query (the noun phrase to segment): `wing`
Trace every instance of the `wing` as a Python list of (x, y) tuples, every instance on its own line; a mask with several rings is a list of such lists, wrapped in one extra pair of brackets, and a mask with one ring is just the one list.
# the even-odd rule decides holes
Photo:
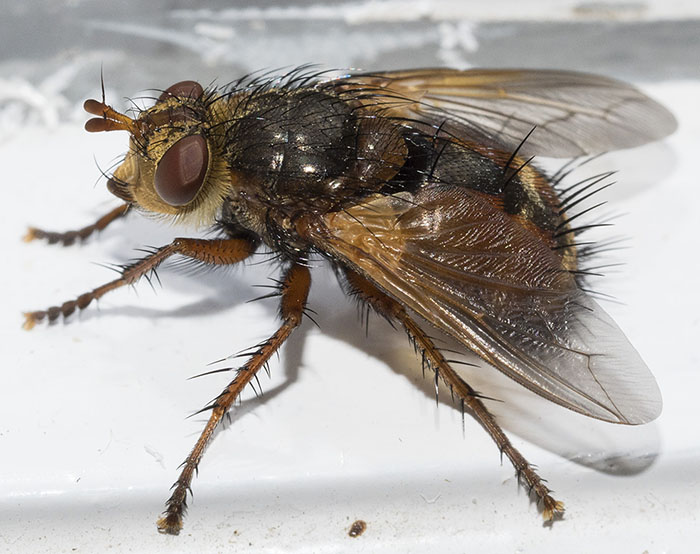
[(661, 397), (655, 381), (642, 359), (610, 317), (577, 286), (571, 274), (561, 269), (560, 256), (525, 226), (516, 224), (481, 194), (462, 186), (426, 184), (415, 193), (373, 197), (363, 204), (319, 218), (311, 227), (309, 237), (320, 250), (365, 276), (392, 297), (439, 328), (450, 333), (472, 351), (527, 388), (563, 406), (595, 418), (618, 423), (637, 424), (653, 420), (661, 411)]
[(535, 155), (555, 157), (571, 157), (596, 154), (612, 150), (637, 146), (659, 139), (673, 132), (678, 124), (668, 110), (629, 84), (601, 76), (568, 71), (540, 70), (479, 69), (462, 71), (450, 69), (424, 69), (371, 74), (353, 75), (331, 82), (337, 89), (351, 94), (355, 92), (363, 103), (381, 106), (385, 114), (439, 126), (461, 138), (491, 143), (512, 152), (534, 128), (520, 151), (521, 155)]

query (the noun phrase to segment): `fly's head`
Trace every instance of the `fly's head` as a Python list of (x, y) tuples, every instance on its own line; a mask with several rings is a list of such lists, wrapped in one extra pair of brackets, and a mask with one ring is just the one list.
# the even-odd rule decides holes
[(130, 133), (130, 146), (123, 163), (117, 168), (107, 185), (109, 190), (118, 197), (144, 211), (168, 216), (197, 225), (209, 225), (214, 222), (229, 191), (230, 179), (223, 151), (223, 133), (218, 131), (225, 118), (225, 103), (219, 102), (214, 93), (206, 91), (195, 81), (183, 81), (173, 85), (164, 91), (152, 107), (141, 112), (133, 119), (96, 100), (87, 100), (84, 105), (86, 111), (98, 117), (88, 120), (84, 128), (90, 132), (125, 130)]

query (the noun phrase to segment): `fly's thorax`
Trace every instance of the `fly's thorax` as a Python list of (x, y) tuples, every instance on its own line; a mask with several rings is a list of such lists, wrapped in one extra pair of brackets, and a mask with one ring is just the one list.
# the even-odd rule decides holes
[(278, 199), (260, 193), (264, 188), (263, 184), (255, 181), (256, 176), (249, 173), (244, 173), (233, 170), (230, 174), (231, 189), (223, 204), (219, 222), (231, 227), (250, 232), (270, 248), (284, 256), (289, 255), (290, 259), (296, 259), (311, 249), (309, 241), (300, 237), (295, 222), (306, 215), (328, 211), (324, 209), (314, 209), (310, 201), (295, 204), (282, 202)]
[(226, 134), (227, 156), (232, 172), (243, 180), (247, 180), (260, 198), (273, 205), (304, 206), (312, 210), (326, 210), (341, 204), (353, 196), (362, 195), (381, 186), (380, 182), (392, 177), (398, 171), (397, 154), (385, 159), (384, 154), (398, 151), (401, 138), (398, 132), (387, 132), (379, 119), (366, 117), (345, 100), (333, 94), (312, 88), (308, 89), (272, 89), (241, 100), (237, 118), (232, 120)]
[(323, 214), (356, 204), (380, 189), (399, 172), (405, 160), (406, 151), (400, 128), (391, 122), (356, 109), (345, 100), (330, 93), (313, 89), (285, 89), (281, 88), (257, 93), (243, 93), (231, 99), (230, 110), (233, 115), (226, 124), (226, 156), (229, 165), (230, 187), (225, 213), (259, 236), (269, 245), (281, 250), (301, 248), (303, 241), (296, 236), (296, 220), (306, 214)]

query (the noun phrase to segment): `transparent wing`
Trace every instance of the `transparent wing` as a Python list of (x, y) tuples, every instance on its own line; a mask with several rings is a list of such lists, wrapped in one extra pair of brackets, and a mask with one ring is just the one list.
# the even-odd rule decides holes
[(448, 332), (481, 357), (529, 389), (565, 407), (596, 418), (617, 423), (638, 424), (653, 420), (661, 411), (661, 396), (651, 372), (616, 324), (590, 297), (580, 291), (569, 272), (551, 269), (561, 266), (550, 246), (534, 239), (526, 227), (514, 224), (506, 215), (469, 188), (430, 183), (409, 197), (382, 196), (342, 212), (325, 215), (311, 231), (311, 238), (320, 249), (364, 275), (382, 290), (441, 329)]
[(674, 117), (668, 110), (631, 85), (602, 76), (568, 71), (545, 70), (479, 69), (462, 71), (449, 69), (423, 69), (372, 74), (353, 75), (330, 83), (338, 89), (357, 94), (363, 103), (381, 106), (387, 115), (438, 125), (462, 139), (487, 141), (510, 151), (514, 150), (529, 132), (535, 129), (520, 151), (521, 155), (535, 155), (555, 157), (572, 157), (637, 146), (659, 139), (673, 132), (677, 125)]

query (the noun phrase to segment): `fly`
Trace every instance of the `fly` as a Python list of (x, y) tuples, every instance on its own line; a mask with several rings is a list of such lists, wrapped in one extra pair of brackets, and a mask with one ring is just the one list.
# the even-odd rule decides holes
[(181, 530), (191, 480), (214, 431), (243, 389), (304, 320), (311, 281), (309, 259), (320, 256), (335, 268), (345, 291), (404, 329), (434, 375), (483, 426), (542, 505), (544, 518), (549, 520), (565, 510), (533, 468), (508, 439), (475, 390), (457, 374), (419, 322), (427, 322), (457, 339), (464, 347), (527, 388), (564, 407), (608, 422), (637, 425), (658, 417), (662, 398), (651, 372), (615, 323), (580, 286), (585, 247), (576, 238), (585, 228), (569, 210), (598, 186), (592, 181), (561, 194), (554, 179), (531, 163), (532, 156), (577, 157), (644, 144), (671, 134), (677, 123), (667, 110), (630, 85), (601, 76), (564, 71), (430, 69), (351, 74), (336, 79), (301, 68), (277, 79), (245, 78), (225, 88), (205, 87), (194, 81), (181, 81), (163, 91), (152, 106), (131, 116), (119, 113), (103, 101), (87, 100), (84, 107), (94, 117), (85, 124), (89, 132), (124, 130), (131, 136), (127, 156), (106, 183), (109, 190), (124, 202), (89, 227), (59, 234), (30, 227), (27, 237), (66, 245), (84, 239), (134, 210), (213, 229), (215, 239), (178, 238), (123, 268), (118, 278), (59, 305), (25, 314), (25, 328), (71, 315), (114, 289), (137, 282), (174, 254), (212, 267), (240, 263), (264, 246), (282, 260), (283, 274), (275, 293), (279, 297), (281, 324), (254, 352), (219, 396), (207, 408), (210, 419), (184, 464), (157, 529), (175, 535)]

